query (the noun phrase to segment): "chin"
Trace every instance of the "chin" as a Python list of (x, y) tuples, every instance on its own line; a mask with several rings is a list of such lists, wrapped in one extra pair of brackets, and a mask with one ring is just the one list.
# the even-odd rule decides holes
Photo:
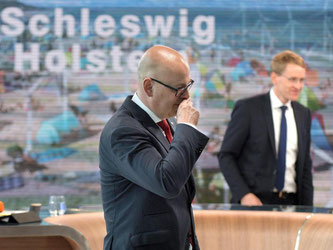
[(290, 97), (290, 100), (293, 101), (297, 101), (299, 96), (300, 95), (294, 95)]

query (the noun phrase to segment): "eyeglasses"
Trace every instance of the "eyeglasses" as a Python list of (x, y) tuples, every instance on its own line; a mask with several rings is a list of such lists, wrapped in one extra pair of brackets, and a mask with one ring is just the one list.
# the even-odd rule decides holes
[(171, 89), (176, 92), (175, 95), (177, 97), (179, 97), (183, 96), (187, 89), (188, 91), (192, 86), (194, 82), (195, 81), (191, 79), (190, 81), (185, 87), (175, 88), (171, 86), (160, 81), (153, 78), (149, 78), (152, 80), (170, 89)]
[(290, 77), (285, 76), (281, 74), (280, 76), (282, 76), (288, 80), (290, 82), (294, 84), (297, 84), (299, 82), (302, 84), (304, 84), (305, 80), (304, 78)]

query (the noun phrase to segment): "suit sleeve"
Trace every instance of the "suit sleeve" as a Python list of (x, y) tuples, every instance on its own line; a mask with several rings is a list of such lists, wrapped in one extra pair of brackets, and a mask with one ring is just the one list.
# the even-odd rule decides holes
[(110, 158), (114, 163), (117, 168), (117, 173), (133, 183), (139, 185), (147, 190), (165, 198), (171, 198), (177, 196), (187, 181), (190, 175), (195, 163), (200, 155), (208, 140), (208, 137), (189, 126), (184, 124), (178, 124), (172, 141), (170, 150), (164, 158), (154, 145), (150, 135), (144, 129), (128, 126), (120, 127), (111, 132), (105, 143), (110, 143), (111, 149), (108, 153), (102, 151), (110, 147), (101, 145), (100, 151), (105, 154), (110, 154)]
[(240, 168), (238, 164), (238, 160), (249, 135), (250, 117), (250, 109), (243, 100), (237, 102), (231, 116), (231, 120), (226, 131), (222, 145), (218, 157), (221, 170), (231, 190), (233, 198), (233, 202), (239, 202), (244, 195), (251, 192), (243, 177), (242, 176)]
[(314, 192), (313, 188), (312, 167), (312, 161), (310, 153), (311, 137), (311, 132), (310, 134), (311, 126), (311, 114), (310, 110), (307, 109), (307, 128), (306, 126), (307, 132), (306, 130), (307, 136), (307, 142), (305, 154), (305, 159), (302, 178), (302, 192), (300, 204), (303, 205), (313, 206), (313, 193)]

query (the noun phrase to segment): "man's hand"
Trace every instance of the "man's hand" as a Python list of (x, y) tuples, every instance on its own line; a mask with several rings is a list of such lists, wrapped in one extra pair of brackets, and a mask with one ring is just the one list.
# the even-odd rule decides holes
[(177, 123), (181, 123), (181, 122), (185, 123), (189, 123), (195, 125), (193, 126), (197, 126), (199, 120), (200, 114), (198, 110), (194, 108), (190, 99), (185, 99), (187, 100), (182, 101), (179, 106), (177, 112)]
[(247, 193), (249, 194), (244, 195), (241, 200), (241, 205), (250, 206), (261, 206), (263, 205), (261, 201), (257, 196), (252, 193)]

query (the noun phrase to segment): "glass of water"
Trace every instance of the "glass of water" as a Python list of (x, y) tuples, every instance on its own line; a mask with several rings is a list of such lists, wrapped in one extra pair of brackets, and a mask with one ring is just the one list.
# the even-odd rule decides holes
[(65, 197), (62, 195), (51, 195), (49, 198), (49, 205), (48, 207), (50, 215), (53, 216), (63, 215), (65, 213), (66, 209)]

